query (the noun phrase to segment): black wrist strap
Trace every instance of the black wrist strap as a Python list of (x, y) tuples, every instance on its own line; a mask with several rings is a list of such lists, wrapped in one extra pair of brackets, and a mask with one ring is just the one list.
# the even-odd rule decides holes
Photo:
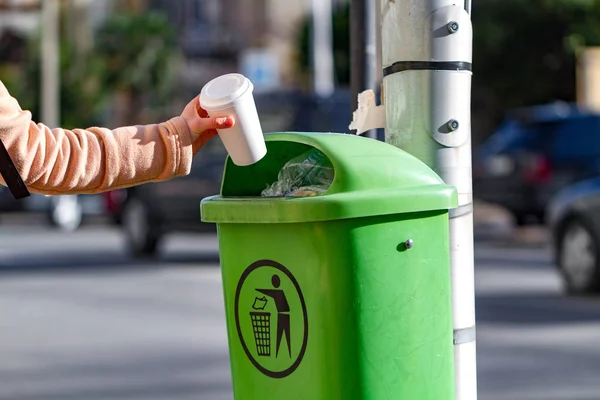
[(0, 139), (0, 172), (7, 186), (15, 199), (21, 199), (30, 196), (30, 193), (17, 170), (6, 148)]

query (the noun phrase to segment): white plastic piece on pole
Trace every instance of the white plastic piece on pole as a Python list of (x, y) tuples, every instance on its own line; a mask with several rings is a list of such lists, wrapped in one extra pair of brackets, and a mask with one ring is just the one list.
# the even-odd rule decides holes
[(477, 376), (476, 365), (476, 341), (465, 343), (454, 347), (455, 359), (455, 366), (459, 366), (455, 370), (455, 386), (456, 400), (477, 400), (477, 385), (473, 378)]
[(464, 215), (451, 219), (450, 226), (450, 253), (452, 269), (452, 288), (453, 308), (454, 312), (453, 319), (453, 325), (454, 329), (464, 329), (474, 327), (475, 323), (475, 303), (473, 294), (474, 280), (474, 274), (473, 263), (474, 251), (473, 240), (466, 239), (473, 236), (473, 228), (472, 224), (473, 214), (471, 212)]
[[(456, 187), (458, 194), (458, 201), (459, 207), (464, 205), (471, 204), (473, 200), (472, 189), (472, 170), (471, 161), (471, 144), (469, 142), (459, 147), (445, 148), (439, 149), (436, 153), (436, 171), (444, 179), (445, 183)], [(473, 259), (468, 263), (473, 265)], [(463, 260), (461, 265), (465, 265)]]
[(375, 94), (373, 90), (369, 89), (358, 94), (358, 106), (357, 110), (353, 112), (353, 119), (349, 127), (349, 129), (358, 131), (355, 133), (358, 135), (373, 129), (383, 128), (385, 125), (385, 106), (376, 106)]

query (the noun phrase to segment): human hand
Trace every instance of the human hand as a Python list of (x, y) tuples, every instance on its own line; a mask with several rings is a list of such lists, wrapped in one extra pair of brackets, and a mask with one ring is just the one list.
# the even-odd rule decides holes
[(206, 144), (208, 140), (217, 135), (217, 129), (225, 129), (233, 127), (235, 123), (234, 117), (224, 117), (210, 118), (205, 110), (201, 108), (197, 96), (187, 104), (182, 113), (181, 116), (186, 122), (190, 131), (193, 136), (193, 153), (194, 155)]

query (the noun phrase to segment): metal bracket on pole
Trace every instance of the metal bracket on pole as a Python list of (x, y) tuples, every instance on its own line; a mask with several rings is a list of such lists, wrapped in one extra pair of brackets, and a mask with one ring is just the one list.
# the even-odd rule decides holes
[(475, 326), (467, 328), (459, 329), (454, 331), (453, 336), (454, 336), (453, 341), (454, 345), (458, 345), (467, 343), (475, 341), (476, 337), (476, 330)]
[(471, 14), (471, 9), (472, 1), (470, 0), (465, 0), (465, 11), (467, 11), (467, 13)]
[(462, 217), (463, 216), (473, 212), (474, 208), (473, 203), (469, 203), (460, 206), (456, 208), (452, 209), (449, 210), (449, 217), (450, 219)]
[(463, 106), (470, 101), (470, 88), (472, 52), (471, 54), (472, 31), (469, 16), (463, 8), (456, 6), (446, 6), (432, 12), (427, 21), (428, 28), (425, 32), (427, 36), (424, 43), (431, 43), (426, 50), (426, 57), (439, 63), (443, 63), (457, 66), (457, 68), (436, 69), (429, 79), (424, 80), (424, 93), (429, 97), (428, 102), (431, 108), (430, 112), (431, 118), (427, 120), (429, 133), (437, 143), (447, 147), (458, 147), (466, 143), (470, 138), (470, 109)]

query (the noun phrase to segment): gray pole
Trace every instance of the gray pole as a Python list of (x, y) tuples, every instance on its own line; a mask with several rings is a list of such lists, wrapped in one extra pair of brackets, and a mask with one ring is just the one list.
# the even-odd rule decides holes
[(43, 123), (51, 128), (55, 128), (59, 126), (60, 122), (60, 101), (59, 86), (60, 86), (59, 65), (59, 0), (42, 0), (42, 48), (41, 67), (42, 75), (41, 79), (42, 83), (41, 94), (41, 118)]
[(351, 97), (351, 111), (356, 110), (358, 106), (357, 99), (358, 94), (366, 87), (366, 67), (364, 59), (366, 44), (365, 38), (366, 24), (366, 20), (364, 11), (366, 0), (351, 0), (350, 13), (350, 75)]
[[(356, 110), (358, 106), (357, 102), (358, 94), (365, 90), (370, 89), (377, 91), (380, 80), (380, 76), (378, 64), (378, 47), (377, 10), (376, 1), (370, 0), (351, 0), (350, 15), (350, 72), (351, 94), (351, 111)], [(364, 135), (372, 138), (376, 138), (376, 130), (371, 130), (364, 133)]]

